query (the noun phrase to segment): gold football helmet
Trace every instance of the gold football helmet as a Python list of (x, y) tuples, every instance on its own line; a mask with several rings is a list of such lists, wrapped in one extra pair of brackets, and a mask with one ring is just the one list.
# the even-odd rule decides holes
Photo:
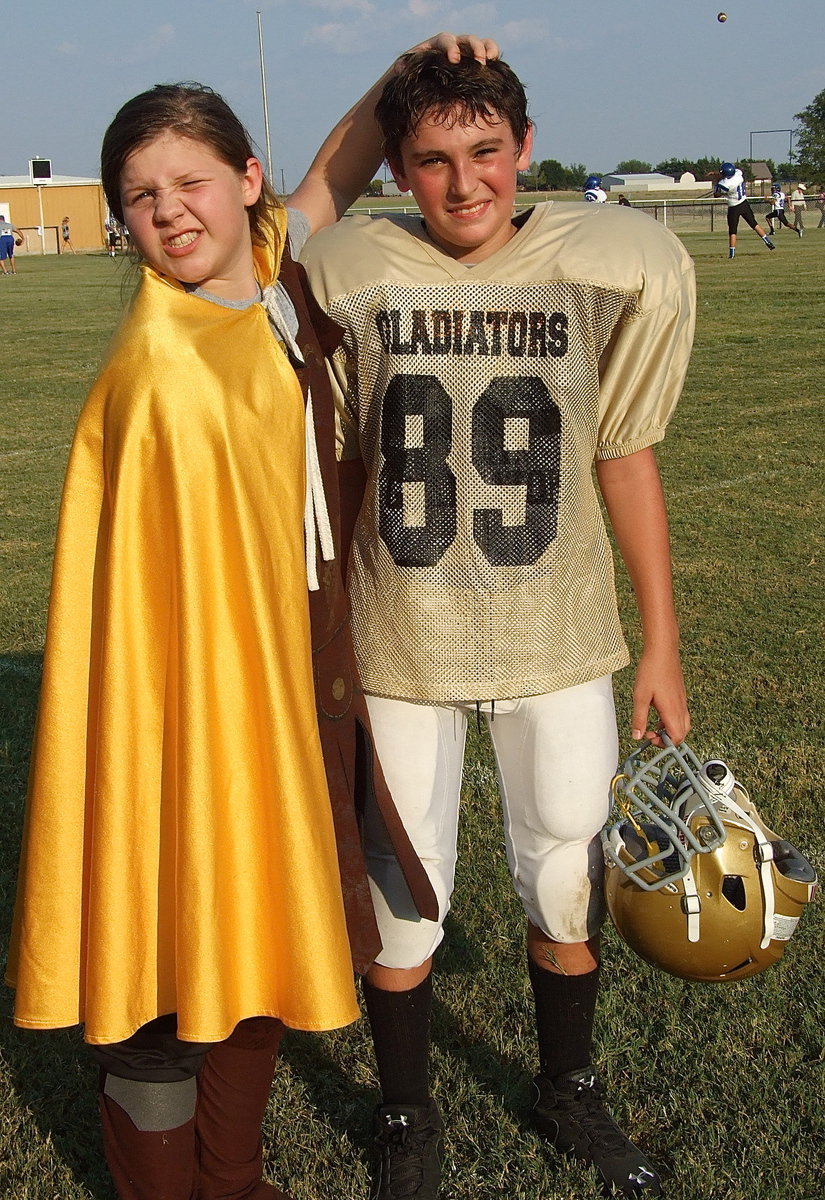
[(648, 755), (652, 743), (645, 742), (627, 759), (612, 785), (614, 809), (601, 835), (606, 865), (607, 908), (619, 934), (643, 959), (678, 977), (709, 982), (738, 980), (759, 972), (781, 958), (806, 903), (812, 900), (817, 884), (816, 872), (799, 850), (767, 828), (746, 791), (722, 760), (700, 763), (686, 743), (676, 748), (664, 734), (665, 748)]

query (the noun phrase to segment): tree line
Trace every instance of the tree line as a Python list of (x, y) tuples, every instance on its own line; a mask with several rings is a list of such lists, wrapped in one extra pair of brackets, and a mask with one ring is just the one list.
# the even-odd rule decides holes
[[(677, 180), (686, 172), (692, 173), (697, 181), (711, 180), (719, 177), (722, 159), (713, 155), (692, 160), (672, 158), (656, 164), (634, 159), (621, 161), (611, 170), (601, 170), (576, 163), (564, 166), (556, 160), (546, 160), (531, 163), (529, 170), (521, 173), (519, 178), (520, 186), (528, 191), (559, 191), (580, 190), (589, 176), (640, 174), (656, 172)], [(753, 181), (752, 163), (757, 162), (766, 162), (773, 180), (803, 178), (796, 163), (775, 163), (772, 159), (746, 160), (736, 160), (748, 182)]]

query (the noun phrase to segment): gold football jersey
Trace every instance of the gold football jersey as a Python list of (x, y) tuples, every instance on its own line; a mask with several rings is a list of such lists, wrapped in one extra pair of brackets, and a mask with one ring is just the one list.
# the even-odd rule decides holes
[(429, 702), (517, 697), (551, 691), (602, 676), (628, 663), (616, 605), (612, 559), (591, 470), (594, 459), (624, 456), (661, 440), (680, 393), (691, 348), (695, 303), (692, 261), (676, 238), (645, 215), (605, 206), (548, 203), (530, 210), (507, 245), (471, 268), (445, 255), (429, 240), (420, 217), (353, 217), (309, 240), (303, 258), (318, 298), (346, 333), (335, 367), (340, 394), (340, 456), (362, 455), (369, 478), (356, 527), (349, 572), (355, 642), (366, 691)]

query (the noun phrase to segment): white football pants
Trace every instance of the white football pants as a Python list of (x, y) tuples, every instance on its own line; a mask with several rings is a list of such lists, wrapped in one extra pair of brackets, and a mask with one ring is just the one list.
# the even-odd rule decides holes
[[(490, 729), (496, 759), (508, 864), (515, 887), (529, 920), (553, 940), (569, 944), (586, 940), (597, 932), (603, 920), (603, 860), (598, 834), (608, 815), (610, 782), (617, 768), (618, 742), (612, 684), (610, 676), (545, 695), (494, 702), (480, 705)], [(476, 714), (475, 702), (431, 705), (369, 695), (367, 699), (376, 748), (394, 801), (439, 899), (439, 921), (422, 920), (416, 912), (378, 816), (368, 807), (365, 824), (367, 864), (383, 949), (376, 962), (387, 967), (412, 968), (424, 962), (440, 944), (454, 886), (460, 789), (468, 718)], [(472, 869), (483, 872), (485, 864), (480, 861)]]

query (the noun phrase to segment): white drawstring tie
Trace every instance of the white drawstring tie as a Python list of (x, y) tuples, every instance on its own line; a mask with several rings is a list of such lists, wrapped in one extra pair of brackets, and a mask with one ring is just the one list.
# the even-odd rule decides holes
[[(323, 561), (332, 561), (335, 557), (333, 537), (316, 444), (311, 388), (308, 388), (305, 412), (305, 448), (306, 482), (304, 516), (306, 566), (309, 591), (319, 590), (315, 548), (317, 539), (320, 544)], [(292, 333), (286, 326), (278, 304), (276, 288), (268, 285), (262, 292), (262, 303), (270, 319), (294, 360), (304, 366), (305, 359)]]

